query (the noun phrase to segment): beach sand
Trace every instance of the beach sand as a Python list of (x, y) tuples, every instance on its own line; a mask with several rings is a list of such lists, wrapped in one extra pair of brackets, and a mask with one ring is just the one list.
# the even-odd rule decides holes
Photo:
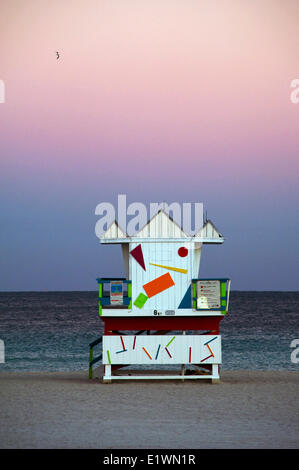
[(299, 448), (299, 374), (295, 372), (253, 371), (222, 371), (220, 384), (212, 384), (206, 380), (184, 381), (121, 381), (104, 385), (98, 377), (89, 382), (87, 371), (72, 372), (0, 373), (0, 448), (53, 448), (144, 449), (261, 448)]

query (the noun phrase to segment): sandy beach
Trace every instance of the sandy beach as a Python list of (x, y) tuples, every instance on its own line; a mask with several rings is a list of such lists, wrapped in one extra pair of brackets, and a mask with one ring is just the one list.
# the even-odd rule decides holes
[(220, 384), (215, 384), (202, 380), (181, 382), (177, 381), (130, 381), (105, 384), (97, 377), (89, 382), (87, 370), (77, 372), (37, 373), (0, 373), (0, 448), (49, 448), (148, 449), (259, 448), (299, 448), (299, 405), (298, 396), (299, 376), (298, 372), (250, 371), (222, 371)]

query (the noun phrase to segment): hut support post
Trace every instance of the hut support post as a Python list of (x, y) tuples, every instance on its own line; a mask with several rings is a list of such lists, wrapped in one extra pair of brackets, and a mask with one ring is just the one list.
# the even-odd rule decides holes
[(89, 354), (89, 379), (91, 380), (93, 376), (92, 368), (93, 354), (93, 347), (90, 347)]
[(220, 383), (219, 369), (219, 365), (217, 364), (213, 364), (212, 367), (212, 383), (214, 384)]
[(111, 365), (105, 365), (104, 368), (104, 373), (103, 382), (106, 383), (111, 383)]

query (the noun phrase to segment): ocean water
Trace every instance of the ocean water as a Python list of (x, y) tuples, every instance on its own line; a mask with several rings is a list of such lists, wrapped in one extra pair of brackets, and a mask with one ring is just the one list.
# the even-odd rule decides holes
[[(103, 334), (103, 323), (98, 315), (97, 302), (98, 292), (22, 292), (20, 293), (0, 293), (0, 337), (5, 343), (5, 363), (0, 363), (0, 371), (67, 371), (88, 369), (89, 343)], [(220, 323), (220, 332), (222, 336), (222, 370), (235, 370), (239, 369), (256, 370), (282, 370), (299, 371), (299, 364), (291, 363), (291, 341), (299, 337), (299, 292), (246, 292), (232, 291), (230, 298), (229, 312)], [(97, 356), (99, 349), (95, 348), (94, 353)]]

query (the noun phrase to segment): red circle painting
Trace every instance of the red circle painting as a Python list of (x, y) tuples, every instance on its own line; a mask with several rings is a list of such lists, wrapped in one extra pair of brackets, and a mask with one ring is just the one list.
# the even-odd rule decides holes
[(180, 247), (178, 250), (178, 255), (181, 257), (186, 257), (188, 254), (188, 249), (184, 247)]

